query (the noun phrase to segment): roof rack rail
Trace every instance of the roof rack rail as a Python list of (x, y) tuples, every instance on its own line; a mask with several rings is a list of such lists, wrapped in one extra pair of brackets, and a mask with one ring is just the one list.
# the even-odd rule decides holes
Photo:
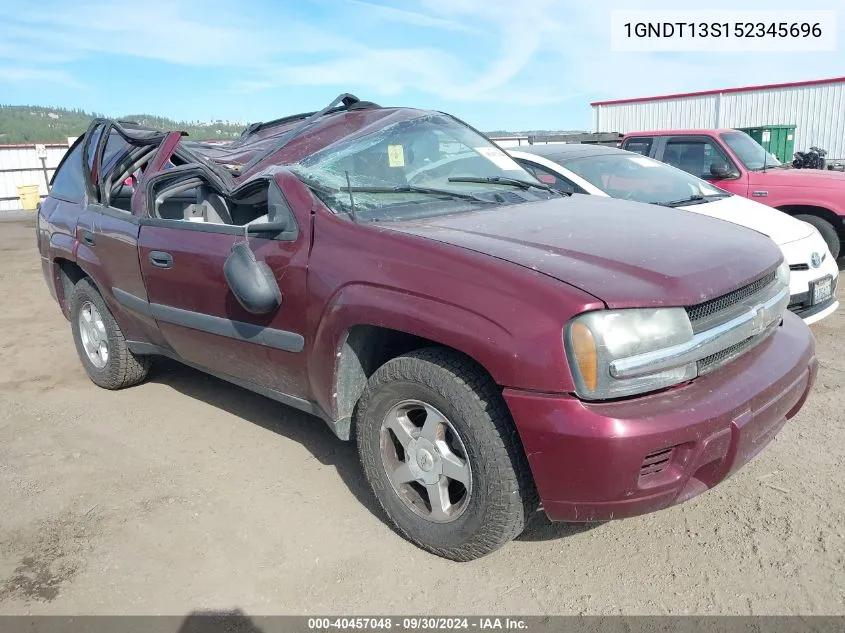
[(343, 104), (326, 111), (316, 111), (291, 115), (267, 121), (253, 123), (248, 125), (241, 134), (242, 139), (260, 130), (295, 121), (306, 119), (313, 116), (318, 113), (327, 114), (348, 110), (368, 108), (377, 108), (381, 106), (369, 101), (362, 101), (352, 94), (344, 93), (342, 100)]

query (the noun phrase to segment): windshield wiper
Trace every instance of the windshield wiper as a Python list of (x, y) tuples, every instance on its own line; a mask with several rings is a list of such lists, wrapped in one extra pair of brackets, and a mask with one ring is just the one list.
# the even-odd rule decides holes
[(408, 193), (419, 193), (429, 195), (435, 195), (446, 196), (458, 199), (468, 200), (487, 203), (493, 203), (493, 201), (485, 199), (476, 195), (472, 194), (443, 189), (424, 187), (412, 185), (399, 185), (394, 187), (361, 186), (343, 187), (338, 190), (338, 192), (369, 193), (399, 194)]
[(496, 177), (483, 177), (462, 176), (458, 177), (452, 177), (448, 178), (448, 182), (463, 183), (474, 183), (495, 184), (510, 185), (517, 186), (523, 189), (536, 188), (551, 192), (558, 193), (548, 185), (538, 182), (532, 182), (515, 178), (495, 176)]
[(713, 199), (728, 197), (733, 194), (727, 193), (716, 193), (706, 195), (698, 194), (694, 194), (686, 198), (667, 202), (661, 202), (655, 203), (661, 206), (672, 207), (676, 207), (694, 203), (698, 204), (707, 202)]

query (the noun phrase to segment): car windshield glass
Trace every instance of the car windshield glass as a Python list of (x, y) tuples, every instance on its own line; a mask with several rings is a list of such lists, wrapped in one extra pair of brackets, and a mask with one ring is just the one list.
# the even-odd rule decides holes
[(558, 197), (504, 152), (478, 133), (446, 115), (432, 114), (393, 124), (374, 133), (336, 143), (290, 167), (333, 211), (347, 213), (353, 211), (358, 220), (394, 220), (413, 219), (463, 211)]
[(772, 154), (766, 151), (763, 147), (747, 134), (742, 132), (721, 133), (721, 137), (743, 164), (748, 169), (752, 171), (762, 170), (765, 165), (766, 168), (773, 167), (781, 167), (782, 163)]
[(686, 172), (663, 163), (643, 156), (631, 153), (613, 153), (568, 160), (562, 165), (612, 197), (647, 203), (660, 204), (674, 203), (680, 200), (688, 200), (697, 203), (707, 202), (730, 195), (725, 191)]

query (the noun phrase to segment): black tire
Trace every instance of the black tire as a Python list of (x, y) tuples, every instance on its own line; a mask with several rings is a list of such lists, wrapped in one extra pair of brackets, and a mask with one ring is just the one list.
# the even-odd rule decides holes
[[(501, 547), (522, 532), (530, 516), (538, 508), (538, 497), (521, 442), (499, 389), (486, 373), (470, 359), (453, 351), (441, 348), (425, 348), (391, 359), (372, 375), (356, 408), (355, 430), (360, 457), (366, 477), (385, 513), (404, 536), (423, 549), (445, 558), (457, 561), (469, 561), (485, 555)], [(443, 413), (460, 437), (472, 475), (472, 487), (461, 514), (449, 522), (437, 523), (419, 516), (401, 498), (388, 477), (382, 457), (382, 423), (397, 404), (410, 399), (421, 401)]]
[(803, 214), (793, 216), (797, 219), (806, 222), (817, 229), (827, 244), (830, 251), (834, 259), (838, 259), (841, 248), (841, 244), (839, 236), (835, 227), (828, 221), (817, 216)]
[[(106, 389), (115, 390), (135, 385), (143, 381), (148, 375), (152, 360), (147, 356), (134, 355), (128, 348), (122, 331), (96, 288), (88, 279), (83, 278), (74, 286), (70, 299), (70, 317), (71, 327), (78, 355), (90, 379), (97, 385)], [(96, 308), (102, 318), (108, 349), (108, 358), (103, 367), (96, 366), (89, 357), (83, 344), (80, 326), (82, 307), (89, 303)]]

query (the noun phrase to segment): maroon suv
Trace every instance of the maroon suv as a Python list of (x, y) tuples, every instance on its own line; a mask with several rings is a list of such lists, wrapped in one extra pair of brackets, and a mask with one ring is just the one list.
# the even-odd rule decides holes
[(251, 126), (233, 143), (212, 145), (118, 121), (97, 119), (65, 156), (38, 216), (38, 246), (47, 283), (70, 323), (81, 362), (94, 383), (113, 390), (143, 381), (155, 356), (172, 358), (323, 419), (341, 440), (355, 439), (367, 479), (389, 518), (414, 543), (444, 557), (465, 561), (486, 554), (518, 535), (539, 504), (552, 520), (589, 521), (627, 517), (671, 506), (712, 487), (749, 461), (803, 405), (817, 372), (813, 338), (801, 319), (786, 311), (789, 272), (776, 245), (763, 235), (717, 219), (629, 201), (553, 193), (474, 129), (444, 113), (374, 105), (344, 94), (323, 110)]

